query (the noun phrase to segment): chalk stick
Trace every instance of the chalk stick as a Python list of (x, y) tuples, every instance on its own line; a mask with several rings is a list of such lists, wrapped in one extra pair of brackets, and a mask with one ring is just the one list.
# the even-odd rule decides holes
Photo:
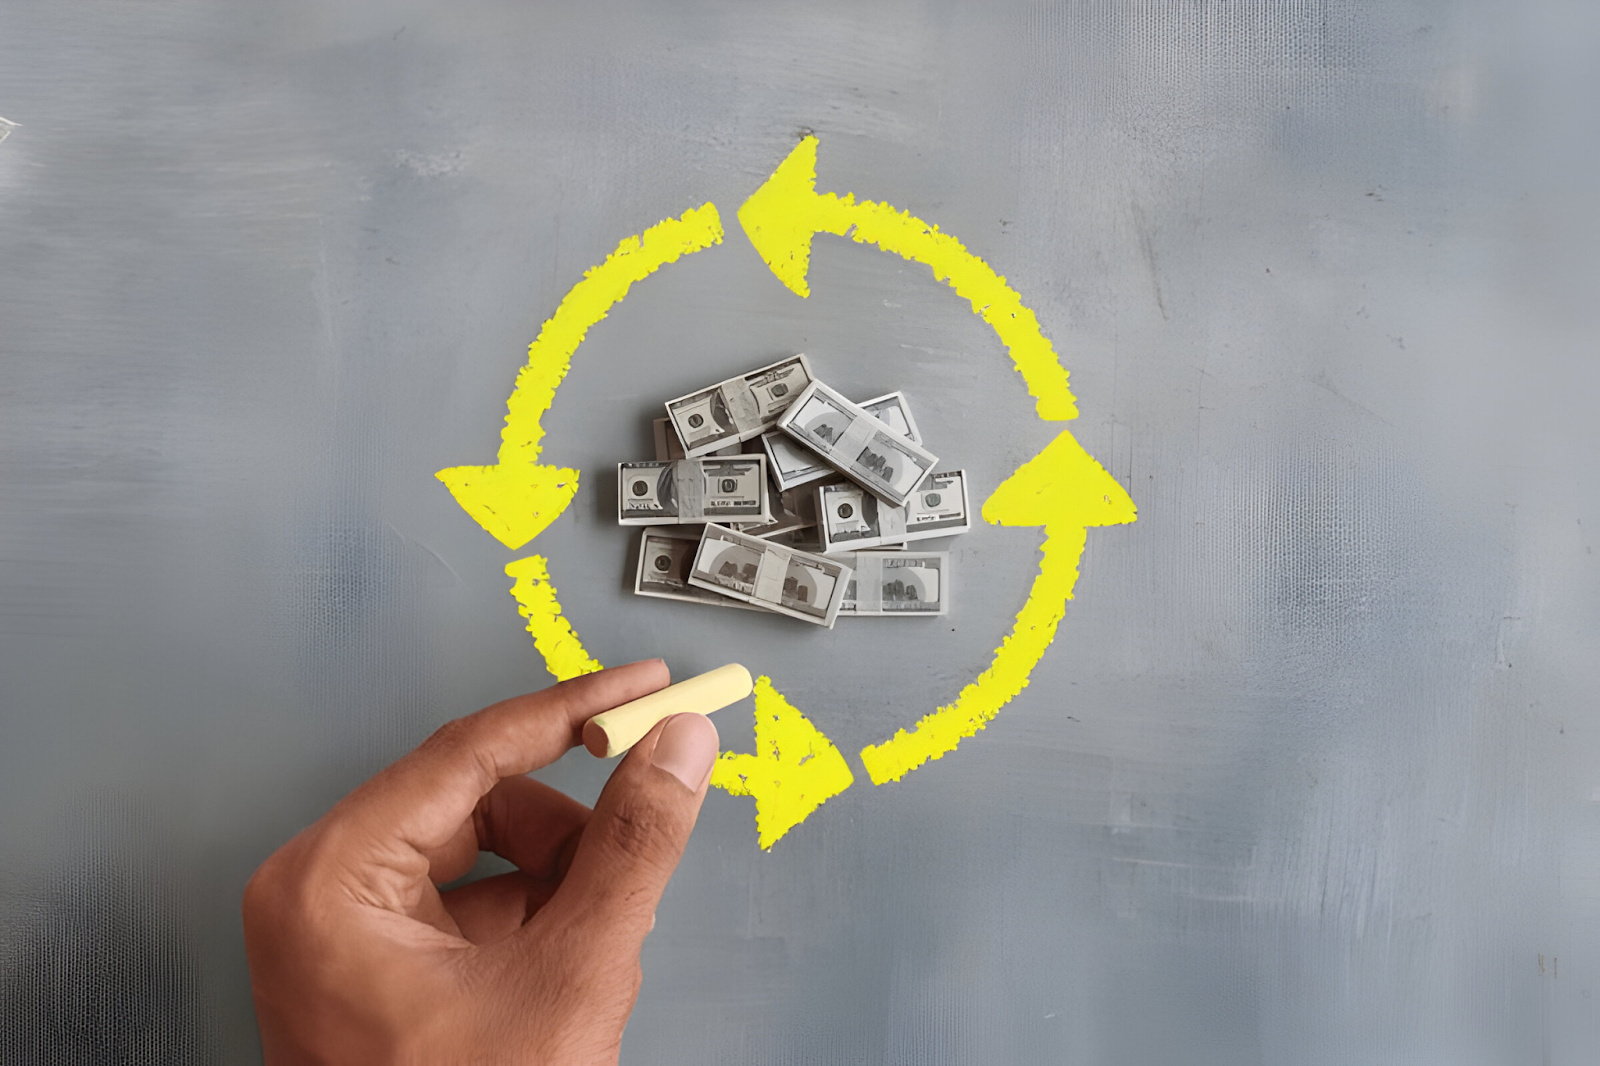
[(749, 671), (740, 664), (729, 664), (670, 686), (597, 715), (586, 723), (583, 730), (583, 741), (587, 750), (597, 757), (613, 757), (626, 752), (660, 721), (674, 714), (686, 712), (708, 714), (738, 701), (751, 694), (754, 686)]

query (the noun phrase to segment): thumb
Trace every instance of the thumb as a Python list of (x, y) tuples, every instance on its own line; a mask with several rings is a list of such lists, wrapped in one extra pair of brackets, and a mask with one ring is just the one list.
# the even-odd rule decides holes
[(636, 953), (653, 924), (657, 904), (682, 855), (705, 796), (719, 745), (717, 730), (708, 717), (697, 713), (680, 713), (659, 724), (626, 754), (603, 790), (584, 829), (570, 867), (551, 903), (569, 922), (596, 930), (595, 942), (607, 942)]

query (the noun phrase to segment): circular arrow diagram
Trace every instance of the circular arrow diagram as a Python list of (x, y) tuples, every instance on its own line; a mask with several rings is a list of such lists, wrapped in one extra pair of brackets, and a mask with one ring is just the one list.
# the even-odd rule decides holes
[[(1017, 469), (985, 501), (981, 515), (993, 525), (1045, 527), (1040, 568), (1026, 601), (986, 670), (963, 688), (956, 700), (858, 754), (874, 785), (894, 781), (977, 733), (1022, 689), (1054, 636), (1072, 594), (1089, 527), (1134, 522), (1135, 506), (1120, 485), (1064, 430), (1039, 454)], [(1066, 373), (1034, 315), (1005, 280), (952, 236), (892, 205), (815, 192), (816, 138), (808, 134), (737, 213), (753, 246), (781, 282), (804, 299), (812, 240), (819, 232), (847, 237), (926, 265), (995, 330), (1025, 381), (1042, 421), (1064, 421), (1077, 416)], [(716, 207), (709, 202), (625, 240), (567, 293), (532, 345), (510, 399), (496, 465), (446, 468), (436, 474), (475, 521), (510, 548), (519, 548), (543, 531), (570, 503), (579, 486), (579, 471), (539, 464), (544, 432), (540, 422), (586, 333), (637, 282), (670, 262), (720, 243), (724, 234)], [(828, 799), (849, 787), (855, 778), (837, 747), (762, 676), (755, 688), (756, 753), (722, 753), (711, 782), (731, 793), (755, 797), (759, 847), (768, 848)], [(550, 673), (562, 680), (601, 668), (564, 617), (544, 557), (536, 555), (509, 564), (513, 595)]]

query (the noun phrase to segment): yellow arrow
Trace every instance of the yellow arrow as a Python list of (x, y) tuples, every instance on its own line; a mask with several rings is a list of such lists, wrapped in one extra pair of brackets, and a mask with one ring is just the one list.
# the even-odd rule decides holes
[(855, 779), (839, 749), (777, 690), (767, 676), (758, 677), (754, 690), (756, 750), (754, 754), (724, 752), (714, 766), (710, 783), (734, 795), (755, 797), (759, 847), (767, 849), (821, 805), (850, 786)]
[[(544, 432), (541, 423), (589, 327), (603, 319), (634, 283), (683, 256), (720, 243), (724, 234), (715, 205), (708, 203), (626, 239), (567, 293), (530, 348), (510, 399), (497, 465), (448, 468), (436, 474), (475, 521), (509, 547), (518, 548), (542, 532), (568, 505), (578, 489), (579, 471), (538, 464)], [(838, 749), (762, 677), (756, 686), (757, 754), (724, 753), (715, 768), (712, 783), (735, 794), (756, 796), (759, 844), (766, 849), (829, 798), (848, 787), (854, 778)], [(559, 681), (601, 669), (601, 663), (588, 652), (563, 612), (544, 557), (536, 554), (506, 566), (514, 599), (546, 667)]]
[(1076, 406), (1068, 386), (1068, 376), (1033, 313), (1003, 278), (952, 236), (892, 205), (815, 192), (817, 137), (808, 134), (738, 211), (738, 218), (752, 244), (777, 278), (801, 297), (809, 296), (808, 274), (812, 239), (817, 232), (850, 237), (931, 267), (935, 278), (952, 286), (997, 333), (1027, 383), (1041, 420), (1062, 420), (1076, 417)]
[[(983, 728), (1021, 690), (1052, 640), (1072, 593), (1088, 526), (1132, 522), (1136, 512), (1126, 492), (1064, 431), (1052, 443), (1004, 482), (982, 507), (985, 520), (998, 525), (1046, 526), (1040, 571), (1010, 633), (996, 651), (990, 667), (962, 690), (956, 701), (925, 716), (917, 725), (859, 753), (874, 785), (896, 780), (931, 759), (940, 757)], [(808, 134), (737, 212), (743, 229), (769, 268), (791, 290), (807, 298), (811, 244), (817, 232), (846, 236), (929, 266), (935, 278), (953, 287), (996, 332), (1027, 383), (1041, 420), (1056, 421), (1077, 417), (1066, 372), (1033, 313), (1004, 279), (951, 235), (893, 205), (815, 191), (817, 139)]]
[(579, 487), (578, 470), (538, 464), (544, 432), (541, 421), (589, 328), (606, 317), (610, 308), (626, 296), (632, 284), (678, 258), (722, 242), (723, 230), (716, 207), (709, 202), (622, 241), (603, 263), (591, 268), (570, 291), (530, 345), (527, 364), (520, 370), (510, 399), (496, 465), (454, 467), (438, 471), (436, 477), (447, 485), (458, 502), (481, 526), (512, 550), (520, 547), (539, 534), (568, 506)]
[(859, 755), (874, 785), (896, 780), (924, 763), (954, 750), (960, 741), (981, 731), (1000, 709), (1027, 686), (1029, 675), (1052, 640), (1073, 592), (1088, 527), (1134, 522), (1136, 511), (1124, 489), (1078, 444), (1067, 430), (998, 487), (982, 507), (983, 518), (994, 525), (1046, 527), (1039, 573), (1010, 633), (996, 651), (990, 666), (962, 691), (956, 701), (923, 717), (911, 730), (900, 729), (891, 739), (863, 749)]

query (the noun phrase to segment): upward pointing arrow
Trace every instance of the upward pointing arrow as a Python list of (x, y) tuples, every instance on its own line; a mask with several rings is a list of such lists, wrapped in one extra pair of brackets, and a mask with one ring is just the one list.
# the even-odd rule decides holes
[(1137, 511), (1125, 490), (1081, 447), (1069, 431), (1063, 431), (1040, 453), (1020, 467), (996, 488), (981, 508), (984, 519), (993, 524), (1009, 526), (1045, 526), (1049, 532), (1134, 522)]
[(1002, 277), (948, 233), (892, 205), (815, 191), (817, 138), (808, 134), (755, 193), (751, 194), (736, 214), (754, 248), (781, 282), (801, 297), (809, 297), (808, 274), (812, 241), (817, 232), (846, 236), (929, 266), (935, 278), (951, 286), (996, 331), (1028, 385), (1042, 420), (1066, 420), (1077, 414), (1065, 371), (1032, 312)]
[(915, 726), (861, 751), (860, 756), (874, 785), (896, 780), (925, 762), (953, 751), (962, 740), (984, 729), (1004, 705), (1026, 688), (1030, 673), (1052, 641), (1073, 593), (1088, 527), (1127, 523), (1136, 520), (1134, 504), (1123, 489), (1078, 443), (1068, 431), (1063, 431), (1039, 454), (1019, 468), (992, 493), (981, 509), (985, 520), (1000, 526), (1045, 526), (1040, 571), (1012, 629), (996, 652), (989, 668), (963, 689), (955, 701), (925, 716)]

